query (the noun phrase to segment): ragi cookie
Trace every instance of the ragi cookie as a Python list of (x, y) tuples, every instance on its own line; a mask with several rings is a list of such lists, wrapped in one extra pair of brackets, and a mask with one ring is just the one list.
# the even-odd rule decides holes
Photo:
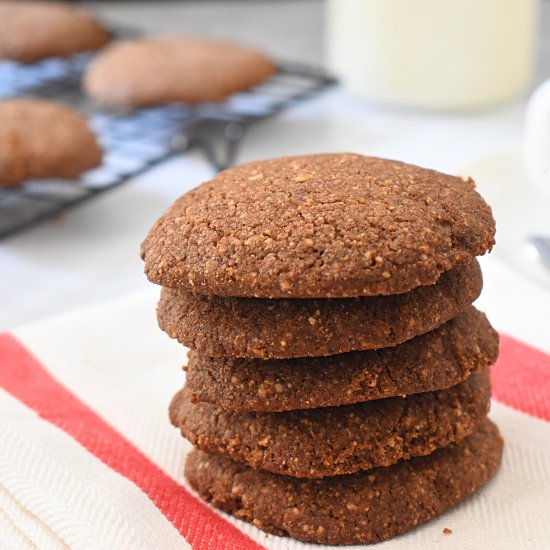
[(98, 49), (111, 40), (110, 35), (90, 13), (82, 8), (63, 2), (22, 0), (10, 1), (2, 0), (0, 4), (0, 59), (10, 59), (26, 62), (30, 62), (53, 56), (66, 56), (78, 52)]
[(173, 399), (170, 410), (171, 421), (194, 446), (206, 452), (223, 455), (252, 467), (290, 476), (315, 478), (353, 473), (379, 466), (388, 466), (402, 459), (425, 455), (462, 439), (471, 433), (477, 424), (488, 413), (490, 402), (489, 369), (484, 369), (464, 382), (446, 390), (422, 393), (404, 397), (396, 397), (338, 407), (276, 413), (242, 413), (226, 410), (207, 403), (192, 404), (184, 387)]
[(147, 276), (154, 283), (199, 294), (271, 298), (335, 298), (397, 294), (436, 282), (442, 273), (456, 266), (463, 266), (490, 249), (494, 242), (495, 224), (489, 207), (475, 190), (473, 180), (467, 180), (400, 162), (348, 153), (281, 158), (245, 164), (224, 171), (178, 199), (152, 228), (141, 249)]
[(335, 545), (375, 543), (405, 532), (448, 510), (483, 486), (496, 472), (501, 462), (503, 443), (495, 425), (485, 418), (474, 433), (460, 442), (438, 450), (428, 456), (400, 462), (388, 468), (379, 468), (351, 475), (304, 480), (253, 469), (224, 457), (209, 455), (195, 450), (188, 456), (185, 468), (186, 479), (202, 498), (215, 506), (268, 532), (278, 535), (289, 535), (301, 541)]
[(114, 44), (99, 57), (86, 74), (84, 84), (86, 92), (98, 102), (115, 106), (143, 106), (169, 102), (196, 103), (206, 101), (221, 101), (234, 92), (245, 90), (262, 82), (276, 72), (273, 62), (263, 54), (253, 49), (226, 42), (186, 37), (147, 37), (134, 41)]
[(23, 146), (15, 133), (11, 131), (3, 131), (0, 128), (0, 187), (8, 187), (17, 185), (25, 179), (26, 175), (24, 147)]
[(68, 107), (47, 101), (18, 99), (0, 102), (0, 144), (2, 148), (0, 155), (0, 187), (16, 185), (29, 178), (74, 178), (84, 171), (97, 165), (101, 162), (102, 155), (93, 133), (88, 126), (86, 119), (78, 112)]
[(483, 314), (471, 306), (451, 320), (434, 330), (395, 347), (315, 358), (276, 360), (225, 358), (213, 358), (191, 350), (186, 377), (186, 386), (192, 402), (208, 402), (223, 408), (244, 412), (275, 412), (343, 405), (395, 396), (445, 389), (464, 381), (474, 372), (493, 364), (498, 356), (498, 335)]
[(478, 262), (474, 260), (471, 264), (454, 268), (444, 273), (435, 284), (418, 287), (405, 294), (347, 299), (269, 299), (202, 296), (185, 291), (163, 288), (157, 311), (159, 325), (166, 333), (192, 349), (213, 357), (286, 358), (329, 355), (394, 346), (440, 326), (471, 304), (478, 296), (482, 288), (482, 277)]

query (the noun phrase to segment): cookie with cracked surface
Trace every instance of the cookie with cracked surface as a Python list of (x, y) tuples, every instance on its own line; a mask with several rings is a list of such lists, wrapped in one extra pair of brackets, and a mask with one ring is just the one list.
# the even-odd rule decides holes
[(452, 268), (433, 285), (421, 286), (405, 294), (347, 299), (266, 299), (207, 296), (192, 294), (182, 290), (163, 288), (157, 311), (159, 326), (171, 337), (190, 348), (213, 357), (286, 358), (331, 355), (357, 350), (366, 350), (394, 346), (440, 326), (466, 308), (477, 298), (482, 288), (482, 276), (478, 262), (474, 260), (470, 265)]
[(170, 406), (170, 420), (194, 446), (209, 453), (220, 454), (253, 467), (284, 475), (312, 478), (348, 474), (381, 466), (388, 466), (400, 460), (429, 454), (436, 449), (461, 440), (472, 432), (481, 419), (488, 413), (490, 402), (489, 370), (485, 369), (450, 389), (423, 393), (402, 397), (396, 397), (344, 406), (276, 413), (242, 413), (226, 410), (207, 403), (193, 404), (185, 388), (176, 394)]
[(293, 537), (301, 541), (335, 545), (376, 543), (405, 532), (448, 510), (481, 488), (497, 471), (502, 459), (503, 441), (495, 425), (485, 418), (474, 433), (460, 442), (438, 450), (430, 455), (400, 462), (387, 468), (379, 468), (350, 475), (304, 480), (253, 469), (223, 457), (211, 455), (195, 450), (189, 454), (185, 467), (185, 477), (202, 498), (218, 508), (273, 534)]
[(66, 106), (46, 101), (17, 99), (0, 102), (0, 187), (17, 185), (30, 178), (74, 178), (86, 170), (100, 164), (102, 156), (94, 135), (88, 126), (86, 119), (78, 112)]
[(464, 381), (474, 372), (491, 365), (496, 361), (498, 353), (498, 334), (491, 326), (483, 313), (471, 306), (451, 320), (434, 330), (395, 347), (369, 351), (353, 352), (333, 356), (279, 360), (240, 359), (236, 358), (214, 358), (190, 351), (186, 377), (186, 387), (193, 402), (208, 402), (226, 409), (244, 412), (276, 412), (343, 405), (402, 395), (445, 389)]
[(141, 248), (147, 276), (154, 283), (195, 293), (211, 295), (272, 298), (335, 298), (397, 294), (436, 282), (442, 273), (456, 266), (463, 266), (490, 249), (494, 243), (495, 224), (489, 207), (475, 190), (474, 182), (400, 162), (348, 153), (279, 158), (241, 165), (224, 171), (178, 199), (151, 229)]
[(134, 41), (115, 44), (105, 51), (90, 68), (85, 76), (84, 85), (86, 92), (99, 103), (116, 106), (144, 106), (170, 102), (196, 103), (206, 101), (219, 101), (238, 91), (245, 90), (259, 84), (274, 74), (275, 66), (267, 56), (253, 49), (231, 43), (187, 37), (166, 36), (142, 38)]
[(21, 0), (13, 1), (2, 0), (0, 4), (0, 59), (11, 59), (23, 62), (32, 62), (49, 57), (70, 55), (79, 52), (97, 50), (110, 41), (111, 36), (99, 22), (85, 9), (62, 2)]

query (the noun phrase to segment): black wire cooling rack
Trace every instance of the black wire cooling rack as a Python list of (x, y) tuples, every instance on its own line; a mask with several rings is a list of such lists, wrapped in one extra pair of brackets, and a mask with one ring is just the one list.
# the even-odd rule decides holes
[(177, 153), (196, 148), (201, 149), (216, 169), (222, 169), (234, 164), (239, 145), (248, 127), (316, 94), (335, 83), (335, 79), (321, 71), (304, 65), (280, 64), (274, 76), (267, 81), (245, 92), (234, 94), (222, 103), (207, 103), (192, 107), (181, 104), (173, 104), (125, 112), (114, 112), (102, 110), (88, 100), (81, 90), (81, 76), (91, 58), (90, 54), (81, 54), (68, 59), (48, 59), (32, 65), (24, 65), (9, 61), (0, 61), (0, 98), (27, 96), (49, 99), (71, 105), (86, 114), (104, 152), (102, 165), (83, 174), (76, 180), (42, 180), (30, 181), (13, 188), (0, 188), (0, 239), (32, 226), (111, 189)]

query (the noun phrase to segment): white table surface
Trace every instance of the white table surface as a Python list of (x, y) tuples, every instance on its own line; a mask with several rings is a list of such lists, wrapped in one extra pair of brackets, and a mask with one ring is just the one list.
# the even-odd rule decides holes
[[(39, 320), (74, 308), (98, 303), (146, 288), (149, 284), (143, 275), (138, 247), (152, 223), (175, 198), (211, 176), (213, 172), (200, 153), (193, 152), (175, 158), (117, 189), (55, 220), (0, 242), (0, 330)], [(498, 201), (502, 199), (490, 181), (502, 163), (498, 160), (518, 154), (521, 141), (524, 100), (486, 111), (464, 114), (440, 114), (381, 108), (351, 96), (344, 90), (336, 89), (251, 129), (242, 146), (239, 160), (244, 161), (282, 155), (345, 150), (394, 158), (446, 171), (480, 173), (487, 182), (487, 192)], [(262, 47), (278, 58), (322, 63), (322, 4), (314, 1), (257, 2), (156, 2), (92, 3), (105, 17), (156, 32), (163, 30), (188, 32), (233, 38)], [(541, 20), (540, 49), (536, 81), (550, 74), (550, 2), (545, 2)], [(507, 226), (514, 221), (496, 216), (498, 225)], [(500, 245), (504, 260), (512, 254), (505, 244)], [(547, 298), (548, 291), (541, 284), (539, 292)], [(486, 182), (478, 181), (483, 193)], [(500, 206), (494, 211), (508, 211)], [(550, 235), (550, 213), (547, 227)]]

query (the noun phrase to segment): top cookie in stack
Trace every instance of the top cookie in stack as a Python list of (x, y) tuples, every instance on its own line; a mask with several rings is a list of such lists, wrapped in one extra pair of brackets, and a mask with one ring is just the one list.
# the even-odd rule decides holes
[(143, 246), (146, 274), (152, 282), (168, 287), (206, 295), (276, 298), (336, 298), (401, 294), (420, 286), (435, 283), (443, 273), (454, 267), (463, 267), (493, 246), (495, 228), (490, 208), (475, 191), (473, 182), (399, 162), (351, 154), (328, 154), (276, 159), (248, 164), (224, 171), (212, 180), (180, 198), (152, 229)]
[(398, 534), (453, 506), (485, 483), (498, 468), (502, 447), (498, 432), (485, 418), (489, 407), (490, 388), (488, 369), (498, 354), (498, 337), (483, 314), (471, 306), (481, 291), (482, 277), (476, 258), (493, 247), (495, 226), (490, 209), (475, 190), (473, 182), (407, 164), (353, 154), (328, 154), (285, 158), (247, 164), (225, 171), (179, 199), (152, 228), (141, 249), (148, 278), (164, 287), (158, 309), (159, 326), (191, 349), (186, 388), (176, 394), (169, 411), (172, 422), (199, 450), (190, 455), (185, 471), (189, 481), (207, 501), (268, 531), (308, 541), (335, 544), (376, 542)]

